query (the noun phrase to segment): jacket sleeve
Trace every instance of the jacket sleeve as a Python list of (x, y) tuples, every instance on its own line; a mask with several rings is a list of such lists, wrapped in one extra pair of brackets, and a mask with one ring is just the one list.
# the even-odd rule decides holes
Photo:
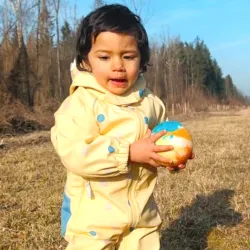
[(101, 177), (110, 177), (128, 173), (130, 170), (128, 165), (129, 149), (129, 143), (125, 140), (121, 140), (115, 137), (104, 135), (100, 135), (98, 125), (93, 113), (84, 103), (80, 98), (76, 98), (74, 94), (67, 98), (55, 114), (55, 124), (51, 131), (51, 140), (53, 145), (63, 164), (67, 169), (75, 174), (88, 178)]

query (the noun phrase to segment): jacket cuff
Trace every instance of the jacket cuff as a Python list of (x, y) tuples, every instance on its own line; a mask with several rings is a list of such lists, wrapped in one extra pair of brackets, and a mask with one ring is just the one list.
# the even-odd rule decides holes
[(129, 154), (129, 149), (130, 145), (127, 141), (123, 140), (122, 142), (121, 140), (119, 147), (119, 151), (115, 156), (116, 159), (119, 163), (117, 168), (121, 174), (125, 174), (129, 172), (130, 172), (130, 168), (128, 164)]

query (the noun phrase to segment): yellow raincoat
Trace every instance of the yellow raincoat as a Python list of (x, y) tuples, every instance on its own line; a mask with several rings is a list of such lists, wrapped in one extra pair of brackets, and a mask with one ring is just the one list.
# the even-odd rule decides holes
[(129, 162), (129, 145), (144, 136), (149, 126), (150, 130), (158, 123), (165, 120), (165, 108), (161, 101), (146, 88), (145, 81), (141, 75), (134, 86), (121, 96), (117, 96), (109, 92), (96, 82), (95, 78), (89, 72), (77, 72), (70, 89), (70, 95), (62, 104), (55, 114), (55, 125), (51, 130), (51, 139), (55, 149), (67, 171), (67, 179), (65, 187), (61, 215), (61, 224), (62, 234), (69, 243), (67, 249), (96, 250), (102, 249), (159, 250), (159, 229), (161, 220), (152, 194), (156, 183), (157, 169), (149, 166)]

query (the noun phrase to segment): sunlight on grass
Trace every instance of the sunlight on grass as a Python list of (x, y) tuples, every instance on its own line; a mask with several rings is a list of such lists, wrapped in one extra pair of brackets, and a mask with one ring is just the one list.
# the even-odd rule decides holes
[[(250, 161), (250, 115), (236, 115), (215, 116), (200, 118), (184, 122), (185, 126), (190, 130), (193, 136), (196, 158), (188, 163), (187, 169), (179, 173), (171, 174), (164, 169), (160, 169), (158, 183), (155, 195), (163, 220), (162, 233), (162, 250), (192, 250), (196, 249), (227, 250), (241, 250), (250, 249), (250, 175), (249, 171)], [(0, 249), (21, 249), (26, 250), (33, 249), (65, 249), (65, 243), (60, 236), (60, 210), (63, 187), (66, 176), (65, 170), (59, 161), (50, 143), (48, 131), (30, 134), (31, 135), (4, 138), (7, 147), (0, 149), (0, 168), (1, 172), (0, 185), (1, 190), (0, 197)]]

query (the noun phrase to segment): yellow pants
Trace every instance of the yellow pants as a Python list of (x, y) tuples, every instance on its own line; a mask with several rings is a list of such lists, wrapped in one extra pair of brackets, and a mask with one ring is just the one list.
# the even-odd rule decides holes
[(88, 237), (78, 236), (74, 236), (70, 242), (66, 250), (160, 250), (159, 228), (154, 227), (152, 228), (136, 228), (123, 233), (120, 237), (114, 237), (114, 241), (108, 241), (95, 239)]

